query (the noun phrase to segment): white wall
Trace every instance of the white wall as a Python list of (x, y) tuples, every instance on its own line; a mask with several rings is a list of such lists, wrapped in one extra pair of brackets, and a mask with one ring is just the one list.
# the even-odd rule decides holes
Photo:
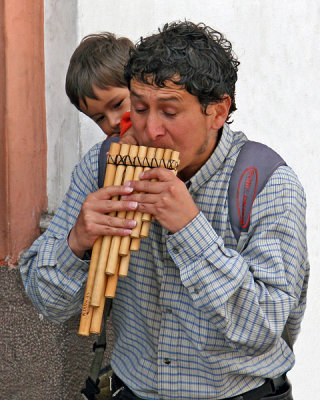
[(78, 114), (73, 109), (64, 91), (65, 77), (70, 57), (78, 42), (77, 23), (78, 25), (77, 8), (77, 0), (70, 0), (66, 1), (60, 0), (54, 1), (44, 0), (45, 10), (45, 41), (46, 103), (47, 120), (48, 162), (47, 166), (48, 176), (47, 181), (48, 203), (48, 208), (50, 212), (56, 210), (69, 184), (72, 169), (79, 159), (79, 125)]
[[(58, 36), (51, 34), (51, 40), (46, 42), (47, 50), (47, 101), (49, 146), (48, 187), (50, 209), (55, 209), (66, 187), (71, 171), (71, 164), (95, 142), (104, 139), (97, 127), (67, 104), (62, 83), (69, 57), (71, 45), (75, 46), (74, 36), (77, 31), (77, 44), (84, 35), (95, 32), (110, 31), (126, 36), (135, 41), (140, 37), (153, 32), (165, 22), (180, 19), (189, 19), (195, 22), (203, 22), (223, 32), (234, 45), (234, 49), (241, 62), (237, 90), (237, 102), (238, 110), (234, 115), (233, 129), (243, 130), (251, 139), (262, 141), (277, 150), (296, 171), (306, 190), (308, 201), (308, 212), (307, 216), (310, 259), (312, 271), (309, 290), (309, 301), (300, 337), (295, 347), (297, 364), (289, 376), (293, 384), (295, 400), (315, 399), (319, 397), (320, 385), (318, 374), (320, 367), (320, 345), (318, 340), (320, 323), (320, 297), (317, 292), (320, 281), (320, 256), (318, 247), (320, 207), (317, 196), (319, 192), (320, 170), (318, 155), (320, 148), (320, 136), (317, 131), (320, 105), (319, 92), (319, 79), (320, 57), (318, 40), (320, 31), (320, 7), (317, 0), (271, 0), (267, 1), (247, 0), (181, 0), (162, 1), (120, 0), (115, 1), (97, 0), (74, 0), (73, 8), (77, 11), (70, 19), (60, 12), (58, 18), (46, 18), (47, 31), (56, 33), (58, 24)], [(52, 2), (59, 4), (70, 12), (71, 8), (64, 0)], [(57, 56), (50, 54), (53, 48), (59, 53), (59, 63), (53, 63)], [(53, 13), (54, 5), (46, 8)], [(66, 30), (68, 40), (64, 40)]]

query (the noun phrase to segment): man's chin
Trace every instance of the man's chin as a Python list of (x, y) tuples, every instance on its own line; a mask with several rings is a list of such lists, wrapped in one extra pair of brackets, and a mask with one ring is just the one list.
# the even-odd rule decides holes
[(120, 138), (119, 143), (121, 144), (138, 145), (138, 144), (135, 138), (131, 136), (124, 136)]

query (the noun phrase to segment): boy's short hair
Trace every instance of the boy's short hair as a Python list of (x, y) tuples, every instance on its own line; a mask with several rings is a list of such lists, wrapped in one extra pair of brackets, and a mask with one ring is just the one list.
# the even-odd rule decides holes
[(80, 110), (80, 100), (86, 105), (85, 97), (97, 99), (92, 88), (95, 86), (100, 89), (105, 89), (108, 87), (127, 87), (124, 77), (124, 67), (128, 59), (130, 50), (135, 45), (127, 38), (123, 37), (117, 38), (113, 33), (107, 32), (96, 34), (91, 34), (84, 37), (72, 55), (67, 72), (65, 86), (66, 92), (72, 104)]
[(135, 79), (143, 83), (163, 87), (170, 81), (185, 88), (189, 93), (197, 97), (205, 113), (209, 104), (222, 101), (226, 94), (230, 96), (231, 104), (229, 115), (236, 110), (235, 95), (235, 84), (237, 80), (237, 73), (239, 62), (233, 52), (231, 43), (219, 32), (202, 23), (196, 24), (189, 21), (167, 23), (158, 33), (145, 38), (141, 38), (135, 49), (131, 54), (125, 69), (125, 78), (129, 86), (131, 79)]

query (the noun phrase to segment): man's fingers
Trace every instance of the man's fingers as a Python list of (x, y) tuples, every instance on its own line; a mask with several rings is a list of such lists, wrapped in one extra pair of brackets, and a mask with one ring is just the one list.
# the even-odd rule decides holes
[(104, 216), (106, 217), (103, 224), (101, 226), (101, 233), (102, 235), (119, 236), (123, 236), (130, 235), (132, 231), (136, 226), (137, 222), (134, 220), (130, 219), (113, 217), (109, 216)]
[(95, 199), (106, 200), (110, 199), (115, 196), (119, 196), (126, 195), (132, 193), (133, 189), (128, 186), (121, 185), (123, 186), (110, 186), (102, 188), (97, 191), (93, 193), (88, 195), (88, 199), (90, 196), (94, 196)]
[(152, 194), (158, 194), (162, 192), (165, 188), (166, 184), (161, 182), (141, 181), (129, 181), (124, 184), (129, 185), (133, 190), (133, 194), (123, 196), (122, 199), (128, 199), (137, 201), (138, 200), (134, 197), (136, 193), (142, 193), (144, 192)]
[[(92, 213), (89, 215), (85, 215), (83, 218), (86, 233), (91, 234), (94, 232), (95, 235), (117, 235), (122, 236), (130, 234), (132, 229), (136, 227), (136, 221), (132, 220), (133, 219), (120, 218), (116, 215), (114, 216), (107, 214), (96, 213)], [(128, 203), (134, 203), (135, 202), (121, 202), (127, 204), (122, 210), (127, 211), (135, 210), (138, 207), (136, 202), (134, 207), (128, 207)]]
[(131, 188), (127, 186), (123, 185), (121, 186), (111, 186), (102, 188), (102, 190), (104, 190), (107, 195), (111, 197), (125, 195), (129, 194), (132, 192), (132, 188)]
[(172, 171), (169, 170), (162, 167), (158, 168), (152, 168), (141, 173), (139, 179), (142, 180), (147, 180), (156, 179), (157, 181), (161, 181), (166, 182), (172, 180), (175, 176)]
[(118, 211), (127, 211), (136, 210), (137, 206), (137, 203), (135, 199), (131, 199), (127, 201), (117, 200), (119, 201), (111, 200), (96, 200), (93, 202), (87, 201), (83, 203), (82, 210), (85, 215), (89, 214), (93, 212), (101, 214), (106, 214)]
[(163, 168), (157, 168), (150, 170), (148, 170), (140, 174), (140, 180), (127, 181), (124, 185), (125, 187), (129, 187), (133, 189), (133, 191), (151, 193), (155, 194), (160, 193), (164, 190), (166, 190), (166, 187), (172, 183), (173, 184), (178, 179), (172, 172), (167, 170)]
[(131, 229), (135, 227), (136, 225), (136, 221), (130, 219), (122, 218), (116, 217), (118, 216), (104, 215), (96, 214), (93, 220), (94, 223), (102, 225), (108, 226), (111, 228), (122, 228)]

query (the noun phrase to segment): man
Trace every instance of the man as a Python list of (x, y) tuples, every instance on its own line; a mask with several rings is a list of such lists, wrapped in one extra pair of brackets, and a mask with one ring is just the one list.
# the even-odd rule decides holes
[[(142, 39), (131, 56), (125, 71), (131, 97), (131, 116), (135, 139), (139, 145), (170, 148), (181, 152), (177, 178), (168, 170), (157, 168), (144, 172), (140, 181), (128, 182), (124, 186), (106, 188), (96, 191), (97, 149), (93, 151), (75, 171), (70, 190), (47, 235), (36, 242), (21, 262), (21, 270), (26, 289), (40, 311), (52, 319), (63, 320), (80, 311), (88, 266), (82, 258), (100, 234), (128, 235), (134, 223), (103, 215), (113, 210), (134, 209), (155, 215), (148, 238), (141, 241), (140, 251), (132, 254), (128, 277), (119, 280), (113, 310), (115, 345), (111, 361), (113, 372), (113, 389), (116, 399), (258, 399), (267, 398), (291, 400), (291, 387), (284, 374), (294, 366), (294, 353), (281, 336), (286, 325), (294, 342), (298, 334), (305, 307), (309, 267), (307, 257), (304, 192), (294, 172), (287, 166), (281, 166), (273, 174), (253, 204), (248, 238), (240, 254), (229, 220), (227, 195), (230, 176), (240, 149), (247, 140), (243, 132), (232, 132), (227, 122), (235, 108), (235, 86), (239, 64), (232, 52), (231, 44), (218, 32), (202, 24), (182, 22), (166, 25), (158, 34)], [(123, 195), (122, 200), (117, 202), (110, 200), (116, 194)]]

